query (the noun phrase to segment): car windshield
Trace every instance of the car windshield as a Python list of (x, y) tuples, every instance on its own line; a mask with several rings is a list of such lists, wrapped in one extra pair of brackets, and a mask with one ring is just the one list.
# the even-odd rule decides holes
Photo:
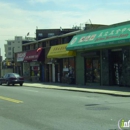
[(15, 73), (14, 73), (10, 76), (16, 77), (20, 77), (20, 75)]

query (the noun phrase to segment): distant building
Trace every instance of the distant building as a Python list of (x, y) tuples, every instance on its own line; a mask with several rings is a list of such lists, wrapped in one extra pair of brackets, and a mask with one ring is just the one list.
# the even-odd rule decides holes
[(4, 45), (5, 49), (5, 60), (3, 62), (3, 68), (5, 69), (6, 68), (10, 68), (14, 69), (15, 63), (15, 61), (16, 53), (21, 52), (22, 52), (22, 45), (27, 43), (35, 41), (35, 39), (31, 37), (27, 37), (23, 38), (22, 36), (14, 36), (16, 37), (12, 40), (7, 40), (7, 44)]
[(13, 60), (14, 54), (15, 53), (23, 51), (22, 50), (22, 44), (28, 43), (36, 40), (34, 38), (26, 37), (25, 36), (24, 40), (22, 36), (15, 36), (14, 40), (7, 40), (7, 44), (3, 45), (5, 46), (5, 58), (9, 60)]
[(0, 76), (1, 78), (1, 74), (2, 66), (2, 56), (0, 56)]
[(41, 40), (42, 39), (51, 37), (60, 35), (65, 34), (71, 32), (73, 32), (78, 30), (80, 29), (76, 28), (70, 29), (71, 28), (67, 29), (63, 29), (61, 26), (59, 29), (36, 29), (36, 40)]

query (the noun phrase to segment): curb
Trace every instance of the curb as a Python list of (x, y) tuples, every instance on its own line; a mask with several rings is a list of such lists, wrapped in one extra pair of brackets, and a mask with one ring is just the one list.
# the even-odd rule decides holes
[(40, 86), (29, 85), (25, 83), (24, 82), (24, 86), (29, 87), (41, 88), (48, 89), (50, 89), (62, 90), (71, 91), (82, 92), (93, 93), (104, 94), (116, 96), (125, 97), (130, 97), (130, 93), (126, 92), (122, 92), (124, 93), (118, 91), (114, 91), (106, 90), (107, 91), (101, 90), (95, 90), (97, 89), (91, 90), (90, 88), (90, 90), (83, 88), (77, 88), (73, 87), (75, 88), (69, 87), (70, 88), (66, 87), (55, 87), (57, 86), (54, 87), (53, 85), (49, 85), (49, 88), (48, 85), (43, 86), (43, 85), (40, 84)]

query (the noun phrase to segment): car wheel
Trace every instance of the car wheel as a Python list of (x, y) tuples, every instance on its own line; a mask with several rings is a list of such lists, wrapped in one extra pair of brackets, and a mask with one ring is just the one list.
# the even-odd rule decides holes
[(6, 84), (7, 84), (8, 87), (10, 85), (8, 80)]
[(24, 84), (20, 83), (20, 87), (21, 86)]

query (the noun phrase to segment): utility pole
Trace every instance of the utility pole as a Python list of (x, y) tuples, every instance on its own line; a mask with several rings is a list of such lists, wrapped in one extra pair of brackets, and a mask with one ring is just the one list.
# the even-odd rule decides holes
[(12, 60), (13, 59), (12, 63), (13, 67), (13, 74), (15, 70), (15, 67), (14, 69), (15, 65), (14, 62), (15, 64), (14, 59), (14, 46), (12, 49), (12, 58), (13, 56)]

